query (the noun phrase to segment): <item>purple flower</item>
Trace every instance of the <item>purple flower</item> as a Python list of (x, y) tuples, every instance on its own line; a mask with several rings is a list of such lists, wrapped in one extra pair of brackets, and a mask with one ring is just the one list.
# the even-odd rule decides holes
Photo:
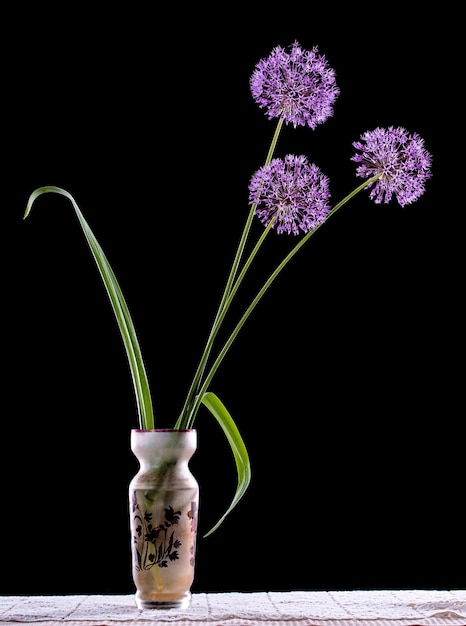
[(356, 171), (356, 175), (365, 178), (369, 178), (378, 174), (381, 175), (373, 185), (370, 196), (377, 204), (390, 202), (393, 193), (402, 207), (417, 200), (425, 192), (425, 181), (431, 177), (431, 154), (425, 149), (423, 140), (417, 133), (409, 134), (403, 127), (383, 129), (379, 127), (372, 131), (367, 131), (360, 137), (361, 141), (354, 142), (353, 146), (361, 152), (350, 159), (360, 164)]
[(276, 228), (277, 233), (299, 234), (299, 228), (305, 233), (324, 222), (330, 208), (327, 201), (330, 197), (329, 188), (329, 180), (315, 164), (309, 163), (306, 156), (287, 155), (284, 160), (277, 158), (272, 160), (269, 165), (264, 166), (255, 172), (249, 183), (249, 204), (258, 204), (255, 213), (261, 221), (267, 226), (272, 219), (277, 217), (271, 227)]
[(266, 108), (269, 120), (276, 117), (284, 119), (286, 123), (292, 123), (294, 127), (307, 125), (314, 130), (318, 124), (325, 122), (327, 118), (333, 114), (333, 105), (340, 91), (335, 82), (335, 71), (329, 67), (325, 56), (320, 55), (316, 46), (310, 51), (303, 50), (296, 41), (287, 51), (279, 46), (275, 47), (269, 57), (263, 59), (258, 62), (250, 79), (250, 87), (253, 98), (261, 108)]

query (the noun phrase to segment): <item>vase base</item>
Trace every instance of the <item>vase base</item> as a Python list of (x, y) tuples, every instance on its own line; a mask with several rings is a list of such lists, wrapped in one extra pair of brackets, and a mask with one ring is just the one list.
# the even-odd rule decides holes
[(149, 609), (156, 609), (160, 610), (167, 609), (185, 609), (189, 607), (191, 603), (191, 594), (189, 591), (184, 597), (177, 599), (155, 600), (146, 600), (138, 596), (138, 594), (135, 595), (135, 601), (137, 606), (140, 610)]

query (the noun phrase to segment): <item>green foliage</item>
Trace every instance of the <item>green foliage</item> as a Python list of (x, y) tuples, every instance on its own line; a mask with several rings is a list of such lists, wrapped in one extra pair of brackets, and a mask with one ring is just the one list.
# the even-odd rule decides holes
[(129, 361), (139, 417), (139, 424), (141, 429), (154, 429), (154, 420), (151, 396), (147, 377), (139, 344), (133, 322), (124, 297), (117, 280), (108, 260), (73, 197), (66, 190), (52, 186), (37, 188), (29, 198), (25, 212), (24, 219), (28, 216), (35, 200), (44, 193), (53, 192), (65, 196), (71, 201), (107, 291), (121, 334)]
[[(250, 482), (251, 474), (248, 452), (235, 422), (219, 398), (208, 389), (219, 366), (239, 332), (259, 301), (278, 275), (291, 259), (320, 227), (306, 233), (283, 259), (265, 282), (244, 312), (211, 364), (210, 357), (218, 332), (234, 297), (246, 273), (271, 229), (273, 221), (268, 224), (245, 261), (241, 264), (242, 257), (256, 207), (252, 205), (250, 209), (220, 304), (201, 358), (190, 387), (181, 413), (174, 427), (179, 430), (193, 428), (201, 403), (205, 406), (220, 425), (229, 443), (236, 464), (237, 480), (236, 491), (228, 509), (205, 536), (212, 534), (217, 529), (243, 496)], [(119, 284), (108, 260), (72, 195), (64, 189), (53, 186), (39, 187), (30, 196), (23, 218), (28, 216), (35, 200), (43, 194), (53, 192), (64, 196), (70, 200), (77, 216), (104, 284), (120, 330), (129, 363), (136, 400), (140, 429), (145, 430), (156, 428), (149, 384), (135, 328), (127, 305)], [(349, 194), (329, 212), (327, 219), (355, 195), (379, 177), (375, 176), (363, 183)], [(279, 121), (266, 161), (270, 162), (278, 137), (282, 121)]]
[[(72, 195), (65, 190), (58, 187), (49, 186), (36, 189), (30, 196), (25, 213), (24, 218), (28, 216), (35, 200), (42, 194), (52, 192), (65, 196), (71, 201), (103, 281), (114, 312), (127, 354), (136, 398), (139, 418), (139, 427), (145, 431), (155, 427), (152, 403), (149, 384), (139, 344), (133, 322), (127, 305), (119, 284), (107, 258)], [(217, 529), (245, 492), (249, 484), (250, 478), (250, 465), (247, 450), (240, 434), (233, 420), (221, 401), (212, 393), (205, 393), (201, 401), (216, 419), (222, 428), (230, 445), (235, 460), (238, 478), (237, 489), (231, 505), (227, 511), (216, 524), (205, 536), (209, 535)]]
[(238, 502), (245, 492), (250, 482), (251, 476), (251, 471), (249, 459), (247, 451), (241, 436), (234, 421), (220, 399), (213, 392), (208, 392), (202, 397), (202, 402), (216, 419), (222, 428), (229, 442), (235, 460), (237, 472), (237, 488), (233, 499), (229, 507), (219, 520), (204, 536), (205, 537), (211, 534), (219, 527), (226, 517), (235, 507)]

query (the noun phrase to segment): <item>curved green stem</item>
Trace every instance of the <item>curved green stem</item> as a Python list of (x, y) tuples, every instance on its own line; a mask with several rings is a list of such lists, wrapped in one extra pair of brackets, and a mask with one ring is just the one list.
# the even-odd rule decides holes
[(196, 396), (194, 405), (187, 428), (191, 428), (203, 397), (207, 390), (218, 368), (239, 332), (250, 315), (267, 290), (282, 270), (292, 258), (318, 230), (333, 215), (345, 204), (358, 193), (380, 177), (379, 174), (367, 180), (352, 191), (331, 209), (327, 215), (326, 220), (310, 231), (300, 240), (284, 258), (272, 273), (257, 294), (243, 315), (230, 335), (204, 379), (202, 386)]

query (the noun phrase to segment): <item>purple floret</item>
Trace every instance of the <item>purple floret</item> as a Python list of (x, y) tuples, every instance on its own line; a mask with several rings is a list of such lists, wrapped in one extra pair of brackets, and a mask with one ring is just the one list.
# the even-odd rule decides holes
[(340, 92), (336, 84), (335, 73), (329, 66), (325, 56), (320, 54), (316, 46), (309, 51), (303, 50), (297, 41), (286, 50), (278, 45), (268, 57), (259, 61), (250, 79), (250, 87), (253, 98), (261, 108), (265, 108), (269, 119), (282, 117), (286, 123), (291, 123), (294, 127), (307, 125), (313, 130), (333, 114), (333, 105)]
[(356, 175), (363, 178), (369, 178), (379, 174), (378, 180), (371, 184), (370, 198), (374, 200), (377, 204), (390, 202), (394, 194), (401, 207), (417, 200), (425, 192), (425, 181), (431, 177), (432, 156), (425, 148), (423, 139), (416, 133), (410, 134), (402, 127), (390, 127), (385, 129), (379, 127), (372, 131), (366, 131), (359, 140), (352, 145), (359, 151), (350, 160), (360, 164), (356, 171)]
[(309, 163), (306, 156), (287, 155), (284, 159), (274, 158), (270, 164), (261, 168), (252, 176), (249, 186), (249, 204), (258, 204), (255, 213), (263, 224), (267, 226), (272, 219), (276, 218), (272, 226), (278, 233), (299, 234), (300, 229), (304, 234), (324, 222), (330, 209), (328, 201), (330, 197), (329, 188), (329, 180), (315, 164)]

